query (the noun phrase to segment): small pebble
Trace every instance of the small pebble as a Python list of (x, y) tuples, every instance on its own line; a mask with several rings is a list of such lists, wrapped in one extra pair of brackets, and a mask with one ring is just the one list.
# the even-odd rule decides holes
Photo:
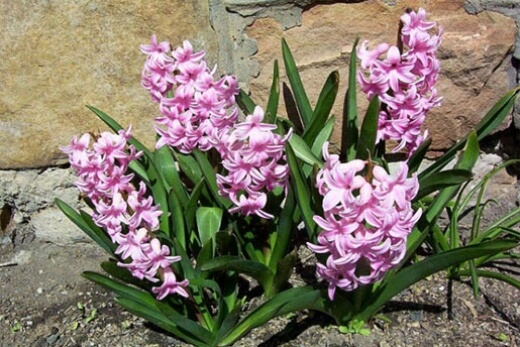
[(42, 294), (43, 292), (43, 290), (40, 286), (38, 289), (37, 287), (37, 292), (38, 294)]

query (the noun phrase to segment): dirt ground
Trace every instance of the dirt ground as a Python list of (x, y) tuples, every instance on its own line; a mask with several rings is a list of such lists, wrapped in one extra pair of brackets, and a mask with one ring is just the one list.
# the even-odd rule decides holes
[[(99, 263), (107, 257), (98, 248), (90, 244), (80, 244), (65, 247), (36, 240), (14, 248), (5, 246), (0, 255), (0, 347), (35, 346), (39, 347), (56, 346), (121, 346), (130, 347), (187, 346), (174, 338), (163, 333), (121, 309), (114, 302), (110, 293), (80, 277), (81, 271), (99, 270)], [(496, 282), (482, 281), (482, 294), (474, 300), (471, 289), (466, 283), (453, 283), (452, 295), (448, 295), (448, 282), (440, 274), (421, 282), (400, 295), (386, 310), (386, 315), (392, 319), (391, 323), (376, 321), (372, 324), (370, 336), (341, 334), (325, 316), (308, 312), (279, 318), (260, 328), (254, 330), (235, 346), (379, 346), (520, 346), (520, 292), (510, 286)], [(453, 318), (448, 320), (449, 310)]]

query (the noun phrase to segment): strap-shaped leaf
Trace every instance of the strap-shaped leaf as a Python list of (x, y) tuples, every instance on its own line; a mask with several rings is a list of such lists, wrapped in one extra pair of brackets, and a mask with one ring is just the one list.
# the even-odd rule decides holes
[(164, 231), (163, 232), (170, 237), (174, 235), (176, 239), (183, 248), (186, 249), (186, 233), (184, 221), (184, 212), (178, 197), (175, 191), (171, 190), (168, 197), (168, 203), (170, 214), (170, 223), (172, 230)]
[(248, 115), (253, 114), (254, 110), (256, 106), (255, 102), (251, 99), (247, 93), (241, 89), (240, 90), (238, 95), (236, 98), (237, 104), (244, 114)]
[(243, 319), (219, 342), (219, 346), (229, 346), (250, 331), (255, 328), (263, 325), (270, 320), (278, 316), (284, 315), (288, 313), (299, 311), (314, 306), (316, 302), (320, 300), (320, 291), (310, 287), (305, 287), (291, 288), (276, 295), (254, 310)]
[(275, 60), (273, 68), (273, 77), (267, 106), (265, 111), (265, 115), (264, 122), (272, 124), (276, 123), (276, 118), (279, 104), (280, 88), (279, 68), (277, 59)]
[(339, 83), (339, 73), (334, 70), (328, 77), (321, 91), (309, 125), (306, 128), (303, 134), (303, 138), (308, 145), (312, 146), (316, 138), (325, 125), (333, 106), (338, 91)]
[(204, 181), (202, 178), (196, 185), (193, 189), (190, 195), (189, 200), (184, 212), (185, 215), (186, 229), (189, 234), (193, 229), (195, 224), (196, 212), (199, 203), (199, 199), (202, 191), (204, 187)]
[(266, 266), (258, 262), (244, 259), (238, 256), (221, 256), (212, 259), (201, 265), (200, 270), (203, 271), (234, 271), (245, 274), (252, 277), (260, 283), (265, 284), (269, 277), (273, 275), (270, 269)]
[(311, 149), (312, 153), (319, 159), (322, 159), (322, 149), (325, 142), (329, 141), (331, 135), (334, 129), (335, 121), (334, 117), (330, 117), (318, 134), (313, 143)]
[[(426, 220), (428, 224), (435, 222), (437, 218), (445, 207), (452, 199), (458, 191), (459, 186), (454, 187), (452, 186), (442, 189), (434, 200), (429, 206), (427, 211), (425, 211), (424, 216), (419, 223), (421, 226)], [(479, 152), (478, 141), (475, 132), (472, 132), (468, 137), (465, 148), (454, 169), (459, 169), (471, 171), (478, 158)], [(422, 182), (426, 178), (419, 175), (419, 182), (422, 186)]]
[(373, 157), (377, 135), (379, 114), (380, 106), (379, 101), (377, 95), (372, 98), (370, 102), (364, 118), (359, 137), (356, 151), (356, 155), (357, 159), (361, 159), (365, 160), (369, 158)]
[(303, 173), (291, 143), (290, 141), (286, 147), (286, 154), (291, 176), (291, 184), (295, 193), (297, 204), (302, 215), (303, 219), (308, 235), (310, 241), (314, 242), (316, 235), (316, 224), (313, 219), (314, 213), (312, 205), (312, 200), (308, 182)]
[(286, 286), (290, 277), (293, 272), (294, 267), (298, 259), (298, 255), (296, 249), (288, 254), (277, 263), (276, 273), (273, 279), (271, 288), (266, 294), (267, 298), (277, 293), (285, 286)]
[(356, 158), (356, 148), (358, 141), (359, 132), (358, 125), (357, 94), (356, 90), (357, 76), (357, 53), (356, 48), (360, 37), (356, 37), (353, 46), (350, 57), (348, 84), (348, 88), (344, 98), (343, 119), (343, 125), (341, 143), (341, 152), (346, 160), (347, 162)]
[[(64, 202), (56, 197), (55, 202), (59, 209), (77, 226), (84, 232), (110, 255), (115, 257), (114, 250), (115, 252), (116, 247), (111, 241), (108, 235), (100, 228), (94, 225), (94, 223), (88, 223), (82, 216), (81, 214)], [(85, 216), (92, 222), (90, 215)]]
[(293, 226), (293, 216), (296, 209), (295, 193), (293, 187), (289, 184), (288, 190), (283, 209), (282, 209), (279, 220), (277, 224), (276, 237), (270, 257), (268, 261), (270, 269), (274, 272), (277, 270), (277, 264), (285, 255), (288, 249), (292, 234)]
[[(226, 336), (228, 335), (235, 326), (240, 316), (242, 306), (240, 305), (235, 306), (230, 312), (226, 312), (226, 314), (222, 316), (221, 324), (219, 329), (215, 341), (219, 342)], [(219, 346), (225, 346), (225, 344), (219, 344)]]
[(435, 273), (464, 262), (481, 256), (499, 253), (513, 248), (517, 245), (517, 241), (505, 240), (495, 240), (476, 245), (472, 245), (440, 253), (430, 256), (423, 260), (401, 270), (390, 278), (385, 278), (385, 284), (380, 287), (370, 298), (362, 310), (355, 318), (366, 321), (370, 318), (386, 303), (393, 297), (420, 280), (425, 278)]
[(110, 259), (109, 261), (105, 261), (101, 263), (101, 268), (108, 274), (114, 278), (118, 280), (127, 284), (130, 284), (147, 291), (150, 290), (151, 287), (149, 282), (137, 279), (137, 278), (132, 276), (129, 270), (126, 268), (121, 267), (117, 265), (117, 261), (114, 259)]
[(452, 186), (459, 186), (463, 183), (469, 180), (472, 176), (472, 172), (467, 170), (459, 169), (453, 169), (451, 170), (444, 171), (437, 173), (434, 177), (429, 177), (421, 181), (420, 188), (415, 198), (417, 200), (434, 192), (441, 189)]
[(224, 210), (228, 210), (232, 204), (230, 200), (221, 196), (218, 192), (218, 188), (216, 180), (216, 176), (212, 166), (208, 159), (202, 152), (198, 150), (194, 150), (193, 154), (201, 170), (208, 188), (215, 201), (217, 201)]
[[(91, 105), (85, 106), (90, 110), (95, 113), (98, 118), (99, 118), (116, 133), (120, 130), (124, 129), (119, 123), (102, 111)], [(148, 148), (136, 139), (133, 136), (128, 142), (133, 145), (138, 151), (143, 151), (146, 156), (151, 157), (152, 155)]]
[[(498, 272), (494, 271), (480, 269), (476, 269), (476, 275), (480, 277), (485, 277), (499, 280), (509, 284), (513, 286), (517, 289), (520, 289), (520, 281), (514, 278), (503, 273)], [(470, 275), (470, 271), (468, 270), (462, 270), (458, 272), (457, 271), (457, 275), (463, 277), (461, 276), (466, 276)]]
[[(152, 308), (124, 297), (118, 297), (114, 300), (121, 306), (129, 312), (150, 322), (156, 326), (196, 346), (207, 347), (212, 346), (210, 337), (206, 342), (200, 336), (193, 332), (185, 329), (180, 329), (176, 322), (167, 317), (158, 310)], [(182, 316), (181, 319), (186, 320), (188, 319)]]
[(304, 140), (298, 135), (293, 133), (290, 139), (289, 138), (289, 143), (297, 158), (301, 159), (301, 160), (310, 165), (313, 166), (315, 165), (319, 167), (323, 167), (323, 163), (313, 152)]
[(312, 109), (308, 98), (304, 88), (295, 62), (293, 56), (287, 43), (284, 38), (282, 41), (282, 52), (286, 73), (290, 83), (294, 98), (302, 120), (304, 127), (306, 127), (310, 124), (312, 116)]
[(179, 165), (181, 170), (186, 176), (193, 184), (196, 184), (203, 178), (202, 171), (195, 158), (191, 155), (182, 154), (174, 151), (175, 158)]
[[(149, 293), (114, 280), (100, 274), (93, 272), (84, 272), (82, 276), (112, 291), (119, 296), (118, 300), (124, 300), (124, 307), (131, 311), (135, 314), (143, 317), (141, 314), (150, 313), (153, 317), (160, 318), (162, 323), (169, 322), (168, 327), (173, 327), (177, 330), (175, 334), (185, 339), (185, 335), (192, 338), (197, 337), (197, 341), (202, 341), (209, 344), (213, 338), (211, 333), (196, 323), (188, 319), (175, 311), (165, 303), (157, 300)], [(154, 320), (150, 315), (143, 318), (146, 318), (155, 324)]]
[(151, 186), (151, 182), (147, 172), (143, 165), (140, 162), (136, 160), (132, 160), (128, 165), (129, 169), (133, 172), (146, 183), (147, 186)]
[(409, 174), (416, 173), (419, 169), (421, 164), (424, 159), (427, 152), (432, 142), (432, 138), (428, 138), (414, 151), (412, 155), (409, 159), (407, 163), (409, 168)]
[(177, 164), (175, 161), (171, 147), (164, 146), (154, 152), (154, 162), (156, 163), (158, 170), (160, 170), (164, 177), (167, 184), (166, 189), (172, 189), (176, 194), (179, 201), (184, 208), (187, 204), (188, 200), (188, 195), (186, 191), (185, 187), (181, 179), (178, 171)]

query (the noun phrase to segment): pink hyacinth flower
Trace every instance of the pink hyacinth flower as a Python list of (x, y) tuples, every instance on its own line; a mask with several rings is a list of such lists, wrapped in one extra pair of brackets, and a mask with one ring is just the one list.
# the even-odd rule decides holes
[[(360, 59), (362, 70), (358, 73), (357, 78), (363, 92), (371, 99), (377, 95), (382, 104), (378, 126), (377, 142), (391, 140), (398, 142), (393, 152), (404, 150), (409, 158), (427, 136), (421, 131), (421, 127), (425, 120), (427, 112), (440, 104), (441, 99), (437, 97), (437, 91), (434, 86), (438, 78), (440, 67), (439, 62), (435, 55), (441, 41), (442, 27), (435, 36), (428, 32), (435, 27), (437, 23), (425, 21), (426, 11), (421, 8), (417, 12), (409, 11), (401, 17), (402, 26), (400, 37), (403, 47), (402, 53), (397, 47), (386, 44), (379, 44), (374, 50), (368, 50), (366, 40), (358, 47), (357, 52)], [(381, 58), (386, 52), (386, 60)]]
[(326, 264), (317, 264), (316, 273), (318, 279), (328, 282), (329, 299), (333, 300), (337, 288), (346, 291), (352, 291), (362, 285), (373, 283), (381, 279), (387, 271), (399, 264), (406, 251), (406, 239), (421, 215), (421, 210), (414, 212), (411, 202), (419, 190), (417, 176), (407, 177), (407, 165), (403, 162), (395, 175), (389, 175), (382, 167), (359, 160), (343, 163), (339, 162), (339, 156), (328, 154), (328, 142), (323, 147), (324, 167), (317, 173), (316, 184), (319, 192), (323, 197), (324, 216), (314, 215), (314, 220), (323, 231), (318, 235), (318, 244), (308, 244), (309, 249), (319, 254), (328, 254)]

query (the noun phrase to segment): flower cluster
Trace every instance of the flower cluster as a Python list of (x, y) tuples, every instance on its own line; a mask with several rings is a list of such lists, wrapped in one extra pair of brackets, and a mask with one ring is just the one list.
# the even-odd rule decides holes
[(328, 292), (330, 299), (334, 298), (336, 287), (346, 291), (355, 290), (358, 286), (372, 283), (382, 278), (386, 272), (401, 261), (406, 251), (406, 240), (413, 227), (421, 215), (421, 209), (414, 213), (411, 202), (417, 193), (419, 186), (416, 176), (407, 179), (408, 167), (402, 161), (396, 177), (390, 176), (384, 168), (373, 163), (360, 160), (353, 160), (347, 163), (340, 163), (338, 155), (328, 154), (328, 142), (322, 147), (326, 166), (317, 173), (317, 185), (319, 192), (323, 197), (324, 218), (320, 216), (314, 216), (314, 220), (323, 230), (318, 237), (318, 245), (308, 244), (309, 248), (316, 253), (325, 253), (329, 254), (326, 264), (318, 263), (316, 272), (319, 279), (325, 280), (329, 283)]
[(90, 146), (92, 138), (91, 134), (84, 134), (80, 138), (74, 137), (69, 145), (60, 149), (68, 155), (71, 166), (75, 171), (78, 178), (75, 184), (79, 189), (93, 204), (92, 218), (97, 225), (105, 229), (111, 239), (118, 247), (115, 252), (125, 261), (117, 265), (127, 268), (135, 277), (157, 283), (161, 278), (163, 283), (151, 289), (159, 300), (174, 292), (187, 298), (188, 294), (184, 288), (188, 285), (188, 280), (178, 282), (171, 267), (173, 263), (180, 260), (180, 256), (170, 256), (170, 249), (154, 237), (153, 233), (159, 226), (158, 218), (162, 213), (157, 206), (153, 205), (153, 198), (147, 195), (146, 185), (141, 181), (138, 189), (132, 184), (133, 174), (127, 174), (129, 163), (133, 160), (137, 159), (143, 154), (136, 151), (135, 147), (127, 144), (131, 136), (131, 128), (127, 131), (122, 130), (117, 134), (103, 132), (96, 140), (94, 144)]
[[(400, 38), (402, 45), (390, 46), (385, 43), (379, 45), (373, 50), (367, 50), (367, 41), (362, 43), (357, 52), (360, 59), (362, 69), (368, 70), (368, 77), (365, 72), (359, 71), (358, 79), (362, 89), (370, 100), (377, 95), (382, 103), (378, 127), (378, 141), (390, 140), (399, 141), (393, 151), (399, 151), (404, 148), (409, 157), (427, 136), (427, 133), (421, 134), (421, 127), (429, 110), (441, 103), (434, 86), (438, 78), (440, 66), (439, 62), (435, 55), (441, 41), (442, 27), (436, 35), (430, 35), (428, 31), (434, 27), (437, 23), (425, 21), (426, 11), (421, 8), (417, 12), (409, 11), (401, 17), (402, 27), (400, 31)], [(386, 59), (380, 59), (386, 52)]]
[(149, 45), (141, 45), (141, 51), (148, 55), (142, 73), (142, 84), (150, 93), (154, 101), (159, 103), (161, 115), (156, 118), (156, 131), (160, 137), (156, 145), (157, 149), (167, 144), (184, 153), (189, 153), (195, 149), (208, 150), (212, 147), (208, 136), (215, 130), (221, 130), (234, 124), (238, 116), (238, 111), (235, 105), (235, 97), (238, 93), (238, 86), (235, 76), (225, 76), (215, 81), (214, 75), (217, 69), (210, 70), (204, 59), (205, 51), (194, 53), (192, 46), (188, 41), (184, 41), (183, 46), (171, 51), (169, 42), (158, 42), (154, 34)]
[(227, 171), (227, 175), (217, 175), (217, 182), (220, 194), (229, 198), (236, 206), (230, 209), (231, 213), (239, 211), (244, 215), (255, 214), (262, 218), (272, 218), (274, 217), (263, 210), (267, 202), (267, 196), (265, 191), (271, 191), (277, 187), (286, 187), (289, 173), (289, 169), (285, 160), (284, 149), (285, 145), (292, 133), (291, 131), (283, 137), (273, 132), (277, 127), (272, 124), (262, 123), (264, 116), (263, 110), (257, 106), (252, 115), (248, 115), (244, 122), (235, 124), (233, 128), (218, 133), (213, 137), (214, 146), (222, 157), (222, 165)]

